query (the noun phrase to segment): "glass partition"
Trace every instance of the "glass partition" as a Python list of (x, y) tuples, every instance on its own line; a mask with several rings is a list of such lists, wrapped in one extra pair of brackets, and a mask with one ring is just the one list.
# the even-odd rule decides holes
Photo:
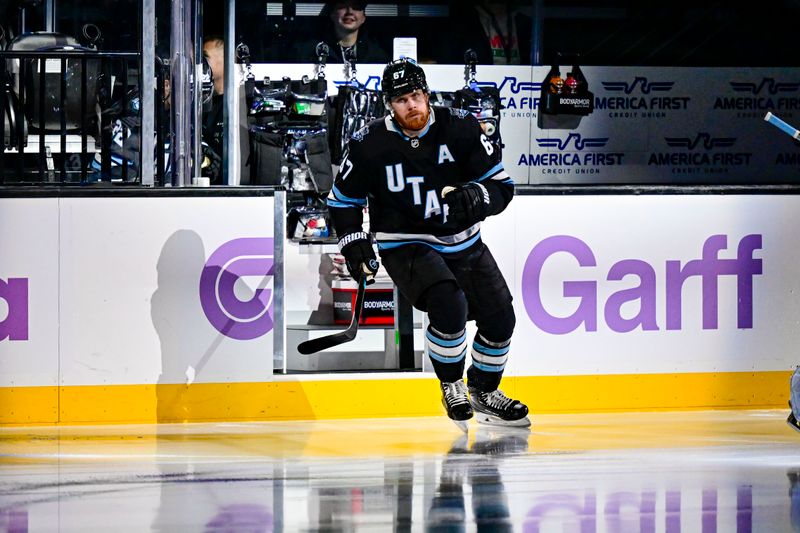
[[(780, 0), (765, 10), (752, 10), (735, 3), (588, 1), (537, 0), (460, 2), (447, 0), (384, 1), (378, 2), (234, 1), (190, 0), (198, 33), (193, 36), (197, 62), (187, 75), (198, 82), (187, 89), (199, 102), (191, 130), (203, 133), (193, 138), (192, 177), (208, 177), (208, 184), (279, 184), (280, 174), (252, 180), (252, 138), (242, 75), (224, 65), (235, 57), (220, 39), (232, 34), (231, 48), (245, 45), (252, 65), (288, 65), (285, 71), (270, 69), (274, 80), (295, 75), (290, 65), (305, 65), (312, 76), (319, 42), (327, 44), (326, 62), (341, 65), (346, 56), (359, 65), (381, 65), (399, 53), (415, 56), (422, 64), (464, 66), (466, 50), (472, 50), (479, 68), (476, 83), (498, 88), (503, 107), (501, 131), (508, 137), (523, 135), (528, 147), (507, 149), (507, 158), (518, 167), (518, 184), (581, 184), (654, 183), (679, 185), (697, 183), (687, 171), (651, 178), (642, 175), (660, 166), (648, 164), (651, 150), (661, 162), (674, 159), (656, 146), (667, 138), (707, 139), (736, 138), (737, 154), (763, 152), (763, 148), (741, 149), (747, 138), (770, 139), (775, 132), (762, 134), (760, 120), (768, 110), (795, 126), (799, 103), (794, 83), (797, 61), (791, 36), (800, 7), (796, 1)], [(136, 54), (141, 50), (143, 13), (141, 0), (109, 0), (87, 3), (76, 0), (3, 0), (0, 4), (0, 46), (4, 51), (3, 122), (3, 182), (85, 182), (93, 180), (137, 184), (139, 172), (125, 140), (140, 136), (135, 126), (141, 76), (138, 62), (114, 54)], [(40, 113), (32, 113), (42, 93), (59, 101), (63, 71), (66, 104), (79, 93), (79, 59), (66, 61), (62, 71), (51, 47), (11, 48), (13, 40), (39, 31), (66, 36), (57, 46), (77, 46), (96, 55), (87, 65), (89, 87), (76, 106), (87, 107), (81, 119), (88, 127), (90, 138), (69, 143), (59, 138), (26, 147), (13, 146), (41, 129)], [(174, 124), (170, 77), (175, 75), (170, 46), (172, 2), (155, 0), (155, 37), (150, 45), (158, 58), (153, 90), (156, 155), (153, 159), (157, 184), (175, 184), (170, 146)], [(558, 121), (555, 130), (540, 119), (544, 70), (565, 53), (575, 54), (587, 77), (595, 111), (584, 121)], [(610, 161), (619, 161), (613, 173), (590, 173), (577, 180), (574, 173), (550, 174), (535, 168), (544, 138), (566, 145), (576, 138), (605, 139)], [(795, 159), (788, 151), (772, 161), (720, 156), (722, 160), (778, 165)], [(702, 183), (748, 183), (748, 178), (730, 172)], [(55, 137), (76, 134), (75, 122), (67, 117), (64, 126), (48, 132)], [(646, 132), (647, 145), (618, 144), (633, 132)], [(462, 76), (448, 74), (451, 83), (433, 88), (445, 92), (460, 89)], [(240, 89), (228, 104), (222, 94), (225, 82)], [(768, 174), (767, 182), (782, 183), (790, 180), (778, 171)], [(698, 124), (694, 131), (670, 131), (670, 126)], [(640, 97), (663, 97), (644, 110)], [(334, 105), (339, 85), (327, 91), (328, 104)], [(37, 93), (35, 84), (51, 80), (55, 85)], [(338, 81), (348, 81), (338, 68), (328, 68)], [(46, 54), (21, 61), (20, 51)], [(358, 70), (376, 77), (380, 68)], [(625, 164), (637, 160), (635, 172)], [(71, 153), (59, 156), (56, 146)], [(200, 49), (208, 67), (201, 67)], [(20, 80), (21, 69), (31, 80)], [(46, 76), (32, 80), (43, 69)], [(26, 82), (31, 90), (19, 92)], [(70, 176), (59, 178), (64, 168)]]

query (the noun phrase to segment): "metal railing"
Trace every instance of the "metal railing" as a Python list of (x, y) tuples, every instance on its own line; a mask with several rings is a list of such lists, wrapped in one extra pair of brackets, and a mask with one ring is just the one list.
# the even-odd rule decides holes
[[(7, 51), (0, 51), (0, 184), (82, 184), (97, 182), (141, 183), (143, 165), (155, 165), (156, 184), (165, 184), (165, 142), (168, 137), (165, 105), (156, 105), (155, 132), (142, 131), (142, 91), (154, 91), (156, 103), (164, 103), (164, 68), (156, 68), (155, 87), (143, 80), (141, 54), (134, 52), (112, 52), (89, 50)], [(142, 148), (144, 135), (155, 135), (155, 153), (143, 159)]]

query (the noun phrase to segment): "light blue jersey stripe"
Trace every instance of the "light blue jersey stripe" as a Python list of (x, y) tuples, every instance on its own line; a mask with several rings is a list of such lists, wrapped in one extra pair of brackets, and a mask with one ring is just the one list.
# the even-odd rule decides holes
[(328, 206), (332, 207), (343, 208), (349, 208), (362, 209), (362, 206), (338, 201), (328, 198), (326, 202)]
[(478, 178), (474, 181), (480, 181), (484, 180), (497, 173), (505, 169), (502, 163), (499, 163), (493, 167), (482, 176)]
[(368, 203), (367, 202), (366, 198), (352, 198), (345, 195), (334, 185), (332, 188), (332, 191), (337, 200), (344, 202), (364, 206)]
[(436, 244), (428, 242), (415, 240), (401, 241), (378, 242), (378, 246), (379, 250), (387, 250), (410, 244), (421, 244), (426, 245), (442, 253), (454, 253), (466, 249), (476, 242), (481, 237), (479, 232), (471, 238), (457, 245), (448, 246)]

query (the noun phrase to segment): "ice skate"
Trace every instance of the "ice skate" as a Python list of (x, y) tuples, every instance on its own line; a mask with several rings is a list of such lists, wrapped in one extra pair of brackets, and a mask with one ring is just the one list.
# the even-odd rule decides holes
[(527, 406), (518, 400), (509, 399), (500, 389), (490, 392), (483, 392), (474, 388), (470, 388), (470, 403), (477, 414), (476, 419), (480, 423), (503, 426), (526, 427), (530, 426), (530, 421), (527, 416), (528, 412)]
[[(796, 431), (800, 432), (800, 424), (794, 414), (794, 413), (793, 409), (789, 414), (787, 420), (787, 424), (791, 427)], [(792, 406), (791, 401), (789, 404), (791, 409)]]
[(473, 410), (468, 395), (466, 385), (462, 379), (454, 382), (440, 382), (442, 393), (442, 402), (446, 409), (448, 417), (463, 431), (467, 433), (468, 427), (467, 421), (473, 417)]
[(800, 432), (800, 424), (796, 418), (792, 412), (788, 416), (786, 423), (796, 431)]

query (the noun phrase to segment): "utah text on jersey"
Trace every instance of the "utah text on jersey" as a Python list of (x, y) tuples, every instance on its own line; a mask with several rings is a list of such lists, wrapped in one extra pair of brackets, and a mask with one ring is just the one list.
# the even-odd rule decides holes
[(361, 227), (363, 207), (369, 206), (371, 230), (375, 235), (379, 249), (388, 249), (413, 243), (425, 244), (443, 253), (454, 253), (468, 248), (480, 239), (480, 221), (460, 225), (448, 220), (447, 207), (442, 200), (442, 189), (474, 182), (482, 184), (490, 196), (490, 215), (502, 212), (513, 197), (514, 183), (505, 171), (497, 149), (484, 135), (476, 119), (460, 110), (434, 107), (427, 123), (417, 136), (408, 137), (390, 116), (373, 122), (351, 140), (346, 157), (342, 163), (327, 202), (335, 219), (344, 220), (346, 227)]

